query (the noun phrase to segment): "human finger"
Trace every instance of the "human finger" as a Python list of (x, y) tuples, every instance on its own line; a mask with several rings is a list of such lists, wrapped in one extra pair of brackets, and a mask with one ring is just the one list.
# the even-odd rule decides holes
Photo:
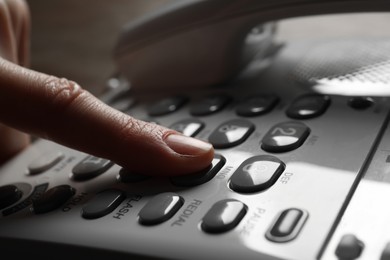
[(57, 142), (64, 145), (96, 156), (109, 159), (122, 166), (135, 172), (150, 175), (178, 175), (198, 171), (207, 167), (212, 161), (214, 152), (213, 147), (208, 143), (192, 138), (184, 136), (174, 131), (155, 124), (141, 121), (108, 106), (83, 89), (74, 82), (30, 70), (1, 59), (0, 64), (0, 121), (8, 125), (28, 133)]
[[(29, 42), (25, 42), (21, 43), (21, 41), (29, 41), (27, 34), (29, 34), (27, 27), (29, 26), (29, 20), (27, 19), (28, 11), (26, 4), (21, 0), (0, 0), (0, 56), (10, 61), (24, 65), (26, 65), (28, 61), (28, 46)], [(8, 160), (25, 148), (30, 142), (30, 137), (26, 134), (15, 129), (5, 126), (7, 125), (0, 124), (0, 165)], [(23, 48), (23, 51), (18, 50)]]

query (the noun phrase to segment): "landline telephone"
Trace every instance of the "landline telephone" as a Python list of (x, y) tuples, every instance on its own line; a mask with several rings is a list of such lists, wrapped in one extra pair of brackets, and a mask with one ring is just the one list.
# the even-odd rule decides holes
[(0, 169), (0, 252), (17, 257), (48, 257), (62, 259), (87, 257), (101, 259), (281, 259), (310, 260), (390, 259), (390, 211), (386, 205), (390, 192), (389, 164), (390, 160), (389, 99), (389, 71), (390, 49), (388, 39), (351, 39), (336, 41), (312, 41), (277, 44), (273, 41), (277, 20), (290, 17), (340, 12), (385, 11), (390, 10), (390, 1), (379, 0), (297, 1), (210, 0), (204, 1), (193, 0), (176, 3), (125, 26), (114, 52), (114, 59), (118, 67), (118, 75), (111, 80), (116, 81), (100, 99), (119, 110), (142, 119), (173, 128), (188, 135), (209, 141), (216, 147), (216, 156), (208, 169), (193, 175), (179, 178), (152, 178), (133, 174), (103, 158), (97, 158), (45, 140), (36, 140), (32, 146)]

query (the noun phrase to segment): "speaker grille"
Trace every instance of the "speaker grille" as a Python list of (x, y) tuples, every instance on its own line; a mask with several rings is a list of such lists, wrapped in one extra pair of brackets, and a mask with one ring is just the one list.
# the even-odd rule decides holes
[(306, 53), (293, 72), (295, 79), (303, 83), (311, 85), (318, 91), (333, 94), (360, 95), (390, 95), (390, 39), (351, 39), (339, 41), (323, 42), (316, 45)]

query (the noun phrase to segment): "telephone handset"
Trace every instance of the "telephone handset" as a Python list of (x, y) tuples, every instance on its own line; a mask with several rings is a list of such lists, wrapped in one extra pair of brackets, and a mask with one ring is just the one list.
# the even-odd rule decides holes
[(254, 55), (260, 56), (268, 53), (272, 43), (275, 26), (273, 22), (281, 19), (301, 16), (334, 13), (383, 11), (390, 10), (390, 2), (385, 0), (335, 0), (331, 1), (311, 0), (299, 1), (295, 0), (273, 1), (267, 1), (245, 0), (241, 1), (227, 0), (209, 0), (205, 1), (193, 0), (191, 1), (178, 1), (137, 21), (125, 25), (121, 34), (114, 52), (114, 59), (119, 71), (131, 82), (134, 88), (141, 89), (161, 87), (201, 87), (223, 83), (235, 77), (253, 59)]
[(46, 140), (37, 140), (25, 151), (0, 169), (0, 247), (3, 254), (50, 259), (221, 259), (302, 260), (390, 260), (390, 210), (387, 206), (390, 195), (390, 130), (388, 126), (390, 106), (390, 44), (388, 39), (366, 39), (362, 38), (290, 42), (279, 46), (273, 40), (277, 20), (302, 15), (346, 12), (390, 10), (390, 1), (373, 0), (303, 1), (206, 0), (202, 1), (181, 1), (125, 26), (114, 52), (118, 71), (109, 90), (101, 99), (114, 108), (135, 117), (171, 128), (184, 134), (211, 142), (217, 154), (208, 168), (196, 174), (175, 178), (154, 178), (133, 174), (104, 158), (97, 158)]

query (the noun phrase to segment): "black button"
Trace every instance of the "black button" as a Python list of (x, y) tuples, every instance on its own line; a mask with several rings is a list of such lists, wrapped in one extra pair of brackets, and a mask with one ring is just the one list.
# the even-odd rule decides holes
[(368, 97), (354, 97), (350, 99), (349, 98), (348, 105), (351, 107), (357, 110), (362, 110), (366, 109), (370, 107), (374, 104), (374, 100), (372, 98)]
[(195, 116), (203, 116), (212, 114), (217, 112), (221, 110), (231, 101), (231, 97), (226, 95), (221, 94), (219, 95), (214, 95), (206, 97), (200, 100), (193, 104), (190, 108), (190, 113)]
[(64, 158), (64, 154), (59, 151), (55, 151), (57, 152), (51, 152), (44, 154), (40, 157), (31, 162), (28, 166), (28, 172), (31, 176), (32, 175), (38, 174), (48, 170), (49, 169), (58, 163)]
[(305, 95), (300, 97), (293, 101), (293, 102), (287, 110), (286, 113), (288, 117), (296, 119), (307, 119), (316, 117), (324, 113), (328, 107), (330, 103), (330, 97), (325, 95), (315, 94)]
[(33, 200), (32, 207), (32, 211), (36, 214), (40, 214), (49, 212), (58, 208), (64, 204), (67, 201), (76, 193), (75, 189), (68, 185), (61, 185), (52, 188), (46, 191), (42, 196), (37, 199)]
[(224, 123), (220, 125), (213, 131), (209, 137), (209, 142), (216, 148), (227, 148), (235, 146), (240, 144), (245, 141), (254, 130), (256, 126), (249, 121), (241, 119), (234, 119)]
[(202, 219), (201, 226), (202, 230), (208, 233), (219, 233), (226, 232), (232, 229), (238, 225), (247, 212), (247, 208), (245, 204), (237, 200), (231, 199), (227, 199), (215, 203)]
[(291, 208), (281, 212), (276, 219), (276, 221), (272, 224), (270, 229), (267, 231), (266, 236), (267, 239), (274, 242), (282, 243), (290, 241), (296, 238), (303, 226), (308, 216), (307, 212), (296, 208)]
[(174, 193), (166, 192), (167, 193), (162, 193), (152, 198), (141, 210), (139, 214), (139, 223), (143, 225), (154, 225), (159, 224), (171, 218), (182, 206), (184, 202), (183, 198), (178, 195)]
[(107, 171), (113, 164), (114, 163), (106, 159), (100, 158), (93, 156), (89, 155), (91, 156), (88, 156), (75, 166), (72, 170), (73, 176), (71, 177), (75, 180), (85, 180), (93, 178)]
[(281, 152), (285, 152), (293, 150), (301, 146), (308, 136), (310, 132), (310, 128), (304, 124), (299, 122), (284, 122), (276, 125), (271, 128), (266, 134), (262, 140), (261, 147), (264, 150), (268, 152), (274, 152), (276, 153)]
[(248, 159), (243, 162), (235, 172), (232, 176), (229, 183), (230, 188), (235, 191), (241, 193), (248, 193), (259, 192), (267, 189), (274, 184), (285, 169), (285, 164), (277, 158), (273, 156), (267, 155), (260, 155)]
[(346, 259), (347, 260), (351, 260), (359, 258), (364, 248), (364, 246), (363, 242), (358, 239), (355, 235), (351, 234), (345, 234), (347, 235), (343, 235), (336, 249), (335, 253), (338, 258), (342, 260)]
[(258, 95), (252, 96), (247, 98), (237, 106), (236, 111), (237, 114), (241, 116), (248, 117), (257, 116), (262, 115), (271, 111), (275, 106), (279, 100), (279, 98), (275, 95), (270, 95), (272, 94), (268, 95)]
[(143, 181), (152, 177), (146, 175), (140, 174), (135, 173), (125, 168), (121, 168), (120, 172), (119, 170), (119, 175), (118, 180), (125, 183), (131, 183)]
[(204, 127), (204, 123), (199, 120), (194, 118), (189, 118), (191, 119), (186, 119), (179, 121), (175, 123), (168, 128), (170, 128), (181, 133), (182, 133), (187, 136), (193, 137), (199, 133)]
[(174, 96), (176, 97), (167, 98), (157, 102), (151, 105), (148, 109), (148, 114), (151, 116), (160, 116), (169, 114), (174, 112), (181, 108), (185, 103), (187, 103), (188, 99), (187, 97), (179, 96)]
[(199, 185), (205, 183), (209, 181), (216, 175), (226, 162), (225, 158), (219, 155), (215, 155), (214, 159), (212, 161), (211, 165), (205, 169), (197, 173), (193, 174), (186, 175), (174, 177), (171, 178), (171, 182), (175, 185), (178, 186), (194, 186)]
[(82, 217), (88, 219), (94, 219), (102, 217), (108, 214), (114, 210), (126, 197), (124, 192), (120, 190), (114, 189), (110, 189), (103, 191), (96, 194), (95, 197), (84, 206), (81, 213)]
[(17, 212), (24, 209), (30, 205), (33, 201), (40, 198), (44, 193), (47, 189), (48, 185), (48, 183), (44, 183), (34, 187), (33, 191), (31, 193), (27, 198), (23, 200), (19, 203), (11, 207), (6, 209), (2, 212), (4, 216), (8, 216), (9, 215)]
[(19, 200), (22, 196), (23, 192), (19, 190), (17, 186), (13, 185), (6, 185), (0, 187), (0, 210), (5, 208), (13, 204)]

